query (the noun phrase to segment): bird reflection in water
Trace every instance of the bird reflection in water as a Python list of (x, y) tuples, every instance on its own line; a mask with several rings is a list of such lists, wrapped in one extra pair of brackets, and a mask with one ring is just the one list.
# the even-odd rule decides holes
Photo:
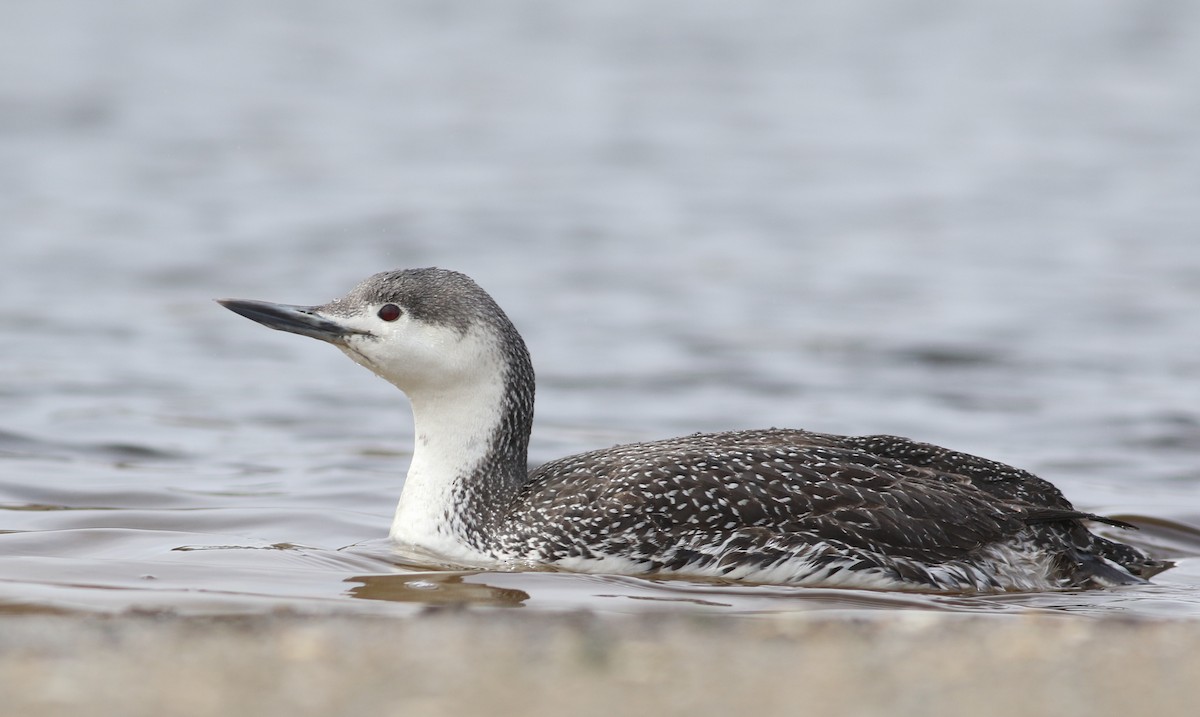
[(472, 572), (427, 572), (421, 573), (365, 575), (348, 578), (345, 582), (360, 583), (346, 592), (350, 597), (372, 600), (423, 604), (429, 606), (464, 606), (522, 607), (531, 596), (523, 590), (496, 587), (476, 582), (467, 582), (464, 578), (478, 575)]

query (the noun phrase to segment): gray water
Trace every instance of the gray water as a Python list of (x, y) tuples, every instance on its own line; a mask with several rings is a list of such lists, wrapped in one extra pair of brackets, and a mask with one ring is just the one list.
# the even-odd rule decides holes
[[(280, 610), (407, 615), (447, 604), (548, 610), (875, 613), (889, 609), (1200, 616), (1200, 5), (1168, 2), (968, 3), (621, 2), (38, 2), (0, 6), (0, 611), (251, 613)], [(1056, 482), (1080, 507), (1137, 521), (1144, 529), (1120, 536), (1178, 563), (1147, 587), (985, 597), (903, 595), (547, 573), (446, 573), (403, 564), (384, 539), (411, 449), (411, 419), (402, 396), (325, 345), (257, 327), (211, 303), (217, 296), (322, 303), (378, 270), (434, 264), (471, 273), (504, 307), (527, 339), (540, 375), (531, 460), (701, 430), (774, 426), (911, 436), (1025, 466)]]

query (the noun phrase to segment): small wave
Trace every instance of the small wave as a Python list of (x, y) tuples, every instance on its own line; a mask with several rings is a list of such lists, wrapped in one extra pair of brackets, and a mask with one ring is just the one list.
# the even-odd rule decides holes
[(160, 461), (172, 461), (182, 459), (184, 455), (178, 452), (142, 444), (122, 442), (79, 443), (34, 437), (0, 429), (0, 458), (45, 458), (59, 460), (98, 458), (113, 462)]

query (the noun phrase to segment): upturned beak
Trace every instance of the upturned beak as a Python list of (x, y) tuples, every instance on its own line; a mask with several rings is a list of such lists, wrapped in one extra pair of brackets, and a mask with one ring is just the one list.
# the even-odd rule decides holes
[(372, 335), (368, 331), (352, 328), (339, 323), (333, 318), (320, 314), (317, 307), (289, 305), (261, 301), (230, 299), (219, 299), (218, 303), (236, 313), (270, 328), (297, 334), (336, 344), (351, 335)]

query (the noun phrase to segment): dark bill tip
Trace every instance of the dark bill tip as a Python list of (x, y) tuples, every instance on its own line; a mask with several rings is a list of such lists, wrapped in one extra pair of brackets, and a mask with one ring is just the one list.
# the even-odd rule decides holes
[(347, 327), (317, 313), (314, 307), (287, 305), (261, 301), (230, 299), (218, 299), (217, 303), (238, 314), (270, 328), (310, 337), (329, 342), (336, 342), (349, 335), (370, 333)]

